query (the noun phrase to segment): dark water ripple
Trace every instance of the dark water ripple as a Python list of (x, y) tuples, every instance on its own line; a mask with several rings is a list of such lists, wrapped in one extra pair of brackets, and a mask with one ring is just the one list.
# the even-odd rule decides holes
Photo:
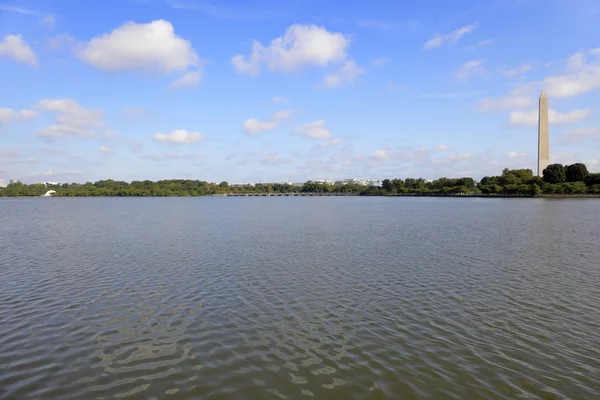
[(0, 200), (0, 399), (298, 399), (302, 398), (379, 399), (600, 399), (600, 201), (342, 198), (171, 199), (62, 199)]

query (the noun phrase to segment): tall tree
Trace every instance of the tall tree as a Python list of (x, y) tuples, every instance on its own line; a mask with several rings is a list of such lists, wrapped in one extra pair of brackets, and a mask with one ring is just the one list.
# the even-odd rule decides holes
[(566, 182), (580, 182), (584, 181), (589, 174), (588, 170), (585, 164), (580, 163), (576, 163), (566, 167)]
[(600, 173), (590, 173), (584, 180), (586, 184), (586, 185), (591, 186), (596, 185), (600, 185)]
[(389, 179), (384, 179), (382, 182), (382, 188), (387, 191), (391, 193), (394, 189), (394, 185), (393, 185), (391, 180)]
[(566, 179), (566, 174), (564, 166), (561, 164), (551, 164), (546, 167), (543, 172), (543, 178), (546, 183), (556, 184), (564, 182)]

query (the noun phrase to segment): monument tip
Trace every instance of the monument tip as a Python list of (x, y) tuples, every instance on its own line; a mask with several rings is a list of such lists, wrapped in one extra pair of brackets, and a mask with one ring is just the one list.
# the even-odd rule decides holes
[(544, 90), (542, 90), (540, 97), (541, 98), (547, 98), (547, 96)]

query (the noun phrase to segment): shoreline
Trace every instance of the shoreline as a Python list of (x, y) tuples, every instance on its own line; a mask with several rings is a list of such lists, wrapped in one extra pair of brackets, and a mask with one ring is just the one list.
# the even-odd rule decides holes
[(193, 196), (13, 196), (15, 197), (3, 196), (0, 199), (52, 199), (97, 198), (189, 198), (212, 197), (425, 197), (448, 198), (485, 198), (492, 199), (496, 198), (531, 199), (539, 198), (556, 199), (600, 199), (600, 194), (563, 194), (515, 195), (500, 194), (490, 195), (481, 194), (469, 195), (441, 194), (429, 194), (425, 193), (419, 194), (381, 194), (367, 195), (343, 193), (322, 193), (285, 194), (248, 193), (246, 194), (220, 194)]

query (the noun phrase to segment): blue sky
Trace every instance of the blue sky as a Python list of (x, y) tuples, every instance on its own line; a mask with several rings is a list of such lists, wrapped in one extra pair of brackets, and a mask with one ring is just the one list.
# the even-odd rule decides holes
[(304, 181), (310, 179), (421, 177), (428, 178), (499, 174), (504, 167), (535, 169), (537, 149), (537, 100), (543, 87), (549, 95), (552, 162), (585, 162), (592, 171), (600, 171), (600, 23), (600, 3), (594, 0), (408, 0), (336, 1), (318, 0), (108, 0), (97, 2), (74, 0), (0, 1), (0, 178), (33, 181), (83, 182), (109, 178), (123, 180), (179, 178), (229, 182)]

